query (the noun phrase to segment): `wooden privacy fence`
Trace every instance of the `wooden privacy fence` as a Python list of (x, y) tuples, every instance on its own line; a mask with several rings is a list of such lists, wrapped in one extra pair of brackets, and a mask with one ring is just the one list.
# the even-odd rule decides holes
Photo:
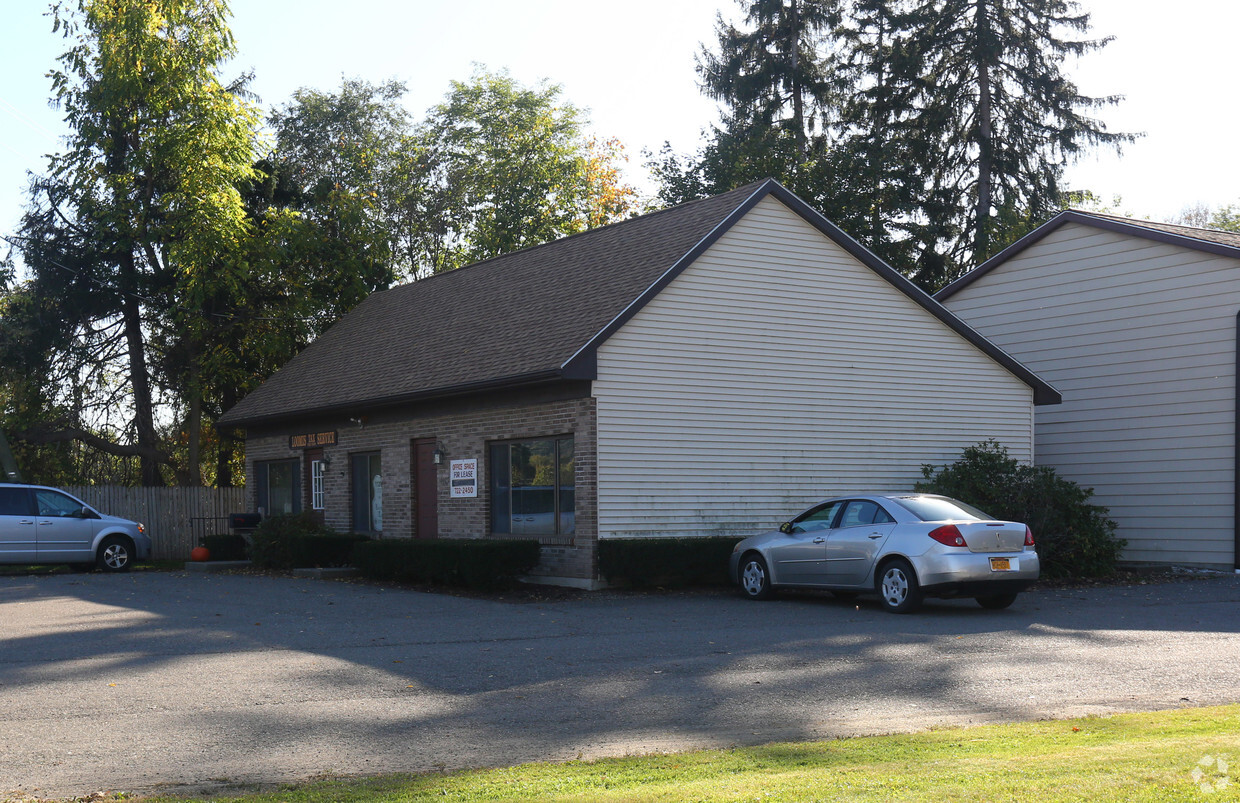
[(165, 487), (161, 488), (105, 486), (65, 487), (67, 492), (81, 499), (105, 514), (142, 522), (153, 540), (153, 559), (186, 559), (200, 536), (217, 532), (227, 532), (228, 514), (244, 512), (244, 488)]

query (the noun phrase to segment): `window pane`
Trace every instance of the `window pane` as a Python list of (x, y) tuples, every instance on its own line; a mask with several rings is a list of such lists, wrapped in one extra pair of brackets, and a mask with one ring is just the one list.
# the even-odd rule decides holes
[(83, 507), (73, 499), (64, 494), (53, 491), (40, 490), (35, 492), (38, 511), (38, 516), (55, 517), (70, 517)]
[(575, 467), (573, 438), (543, 439), (511, 443), (492, 444), (490, 448), (491, 528), (492, 533), (522, 535), (572, 534), (575, 526), (574, 495)]
[(325, 506), (323, 462), (319, 460), (315, 460), (311, 462), (311, 500), (312, 508), (316, 510), (323, 510)]
[(382, 530), (382, 483), (380, 454), (370, 455), (369, 466), (370, 500), (371, 510), (371, 523), (373, 531), (378, 532)]
[(296, 512), (294, 505), (295, 494), (294, 481), (294, 468), (293, 463), (286, 461), (269, 463), (268, 470), (268, 500), (269, 506), (268, 515), (290, 514)]
[(556, 475), (555, 442), (550, 439), (511, 444), (511, 507), (512, 533), (517, 534), (552, 534), (556, 533), (555, 510), (555, 485)]
[(823, 505), (808, 512), (799, 518), (793, 521), (799, 531), (810, 531), (829, 528), (832, 520), (843, 502), (836, 502)]
[(575, 475), (574, 442), (572, 438), (563, 438), (558, 440), (558, 455), (559, 459), (558, 476), (558, 498), (559, 534), (574, 534), (575, 522)]
[(915, 515), (922, 521), (981, 520), (994, 520), (990, 516), (968, 505), (958, 501), (942, 497), (922, 496), (898, 497), (897, 502)]
[(353, 529), (358, 532), (379, 532), (382, 528), (382, 485), (379, 454), (363, 454), (351, 456), (352, 474)]
[(0, 515), (30, 515), (27, 489), (23, 488), (0, 488)]
[(508, 444), (492, 444), (490, 451), (491, 504), (491, 532), (499, 534), (511, 534), (510, 487), (510, 460)]

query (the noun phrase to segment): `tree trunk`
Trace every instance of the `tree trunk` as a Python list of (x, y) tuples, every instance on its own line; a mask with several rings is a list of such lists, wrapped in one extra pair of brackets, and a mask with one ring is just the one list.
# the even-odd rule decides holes
[(197, 360), (197, 350), (193, 349), (190, 355), (189, 380), (187, 389), (188, 397), (188, 405), (185, 425), (187, 430), (187, 463), (186, 468), (187, 484), (193, 486), (202, 486), (203, 482), (200, 461), (200, 453), (202, 418), (202, 397), (200, 381), (200, 371)]
[(978, 82), (977, 130), (978, 162), (976, 199), (974, 214), (974, 229), (973, 258), (974, 264), (980, 264), (989, 254), (990, 215), (992, 207), (993, 134), (992, 127), (992, 108), (989, 41), (989, 17), (986, 0), (979, 0), (977, 5), (975, 34)]
[(164, 486), (158, 463), (151, 455), (157, 450), (157, 440), (153, 417), (153, 403), (148, 368), (146, 363), (144, 335), (142, 330), (141, 309), (137, 298), (133, 292), (135, 285), (136, 269), (132, 250), (122, 254), (120, 263), (124, 292), (122, 312), (128, 354), (130, 382), (133, 393), (136, 432), (138, 445), (144, 450), (139, 459), (142, 486)]
[[(218, 443), (216, 477), (216, 487), (233, 487), (235, 483), (232, 472), (232, 459), (236, 451), (239, 441), (236, 430), (230, 428), (226, 429), (220, 429), (217, 424), (216, 433)], [(236, 404), (237, 398), (235, 390), (230, 387), (222, 390), (221, 410), (226, 411)]]
[(798, 0), (792, 0), (789, 10), (790, 20), (789, 32), (790, 62), (791, 67), (790, 72), (792, 83), (793, 118), (794, 134), (799, 158), (803, 161), (807, 158), (806, 138), (804, 120), (803, 88), (799, 70), (799, 51), (800, 25)]

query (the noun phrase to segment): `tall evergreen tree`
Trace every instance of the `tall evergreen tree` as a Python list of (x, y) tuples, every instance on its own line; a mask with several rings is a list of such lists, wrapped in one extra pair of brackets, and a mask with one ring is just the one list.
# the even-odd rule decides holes
[(903, 0), (856, 0), (846, 5), (836, 30), (837, 46), (833, 76), (841, 102), (838, 143), (830, 157), (834, 184), (856, 201), (837, 204), (836, 223), (896, 267), (908, 271), (916, 261), (916, 244), (924, 233), (916, 213), (921, 202), (917, 145), (919, 141), (911, 123), (912, 87), (907, 43), (903, 35), (906, 22)]
[(829, 85), (822, 52), (822, 39), (836, 21), (838, 0), (754, 0), (749, 4), (745, 20), (748, 29), (742, 30), (717, 17), (717, 53), (703, 48), (698, 57), (698, 72), (703, 93), (726, 105), (725, 129), (733, 136), (772, 134), (790, 144), (792, 157), (803, 161), (809, 159), (812, 139), (825, 130), (829, 114)]
[(660, 184), (660, 201), (678, 203), (722, 191), (771, 175), (806, 197), (819, 197), (835, 104), (825, 54), (831, 49), (824, 43), (838, 16), (838, 0), (756, 0), (741, 3), (747, 12), (741, 28), (717, 17), (715, 47), (702, 46), (696, 61), (701, 91), (721, 104), (721, 118), (695, 157), (678, 156), (668, 148), (648, 163)]
[[(1112, 132), (1090, 112), (1119, 102), (1119, 96), (1089, 97), (1081, 94), (1062, 69), (1063, 60), (1102, 48), (1110, 39), (1072, 38), (1089, 30), (1091, 17), (1070, 0), (914, 0), (905, 21), (907, 47), (913, 58), (906, 62), (916, 85), (912, 122), (923, 141), (923, 193), (945, 206), (950, 218), (941, 222), (939, 234), (950, 238), (939, 245), (945, 273), (955, 273), (970, 261), (980, 262), (1030, 225), (1052, 214), (1058, 207), (1062, 190), (1060, 183), (1065, 166), (1088, 146), (1118, 146), (1134, 137)], [(921, 277), (924, 284), (937, 284), (951, 275)]]

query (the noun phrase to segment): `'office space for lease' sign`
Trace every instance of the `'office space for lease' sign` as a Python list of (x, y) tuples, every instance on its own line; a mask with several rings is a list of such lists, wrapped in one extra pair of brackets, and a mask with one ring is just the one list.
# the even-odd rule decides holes
[(450, 460), (450, 485), (452, 498), (474, 498), (478, 496), (477, 475), (477, 459)]

